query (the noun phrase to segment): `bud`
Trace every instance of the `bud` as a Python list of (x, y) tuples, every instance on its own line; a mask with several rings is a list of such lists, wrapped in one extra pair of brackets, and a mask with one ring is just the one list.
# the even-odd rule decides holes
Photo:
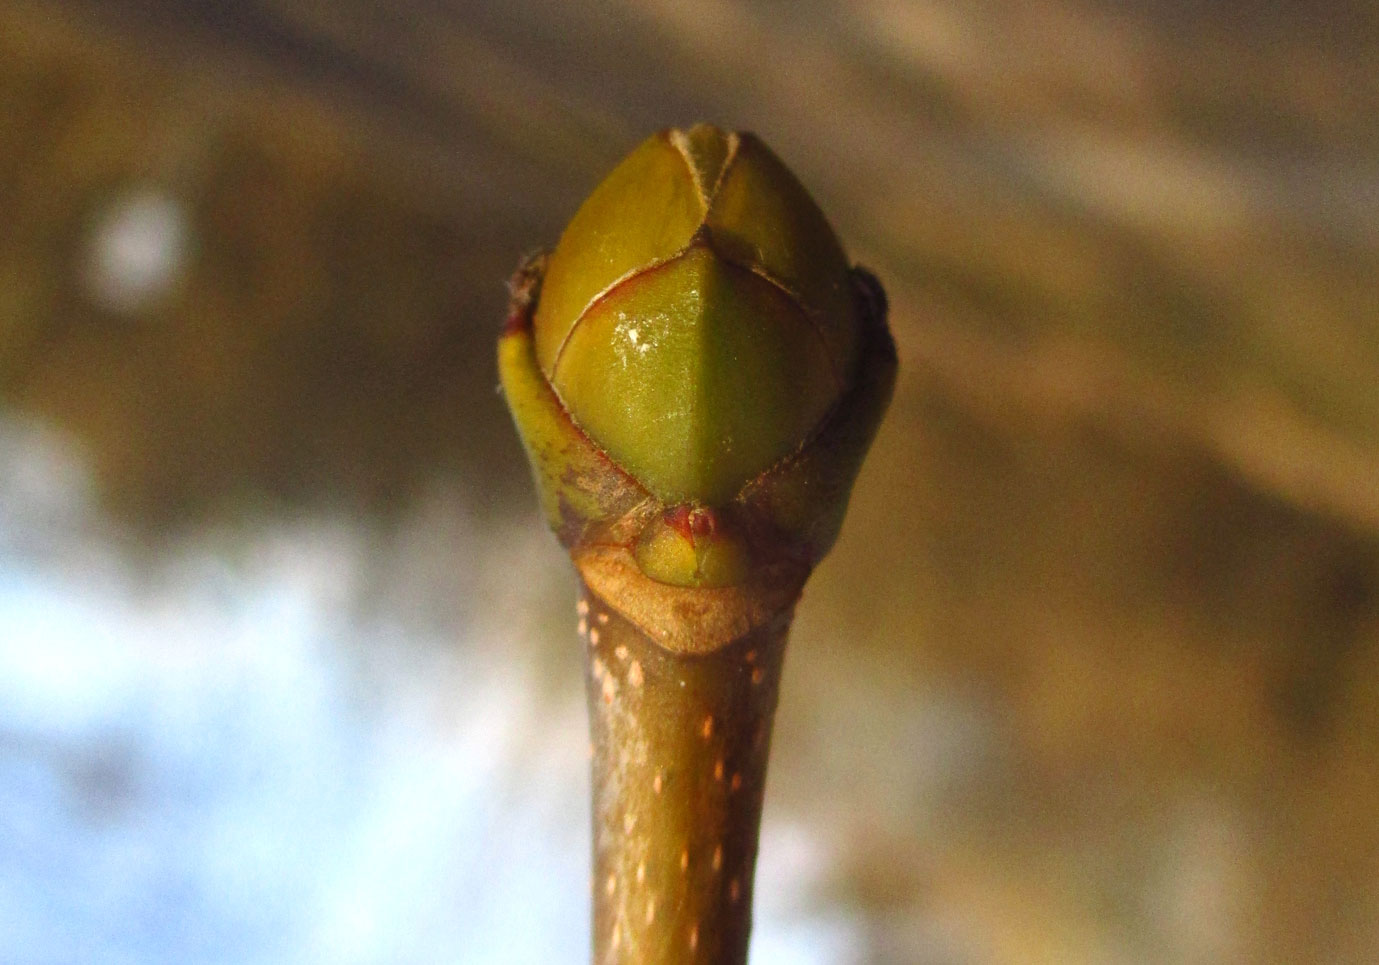
[(499, 357), (504, 385), (534, 466), (548, 517), (567, 546), (622, 545), (643, 574), (663, 584), (704, 587), (741, 585), (762, 567), (790, 562), (807, 571), (835, 537), (853, 478), (889, 397), (895, 364), (878, 285), (849, 264), (826, 218), (783, 163), (755, 137), (701, 125), (651, 136), (619, 164), (576, 213), (550, 257), (521, 275)]
[(770, 732), (788, 629), (804, 580), (835, 539), (855, 476), (890, 397), (896, 365), (881, 287), (863, 270), (851, 268), (823, 215), (783, 164), (755, 138), (703, 126), (652, 136), (619, 165), (578, 211), (552, 254), (529, 260), (514, 277), (508, 321), (499, 343), (499, 372), (550, 522), (571, 554), (581, 579), (578, 630), (585, 653), (591, 721), (595, 888), (593, 919), (593, 960), (746, 962), (752, 883)]

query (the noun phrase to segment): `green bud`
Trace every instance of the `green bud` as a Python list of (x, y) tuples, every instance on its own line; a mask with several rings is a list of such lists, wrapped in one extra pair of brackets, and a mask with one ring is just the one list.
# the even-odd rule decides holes
[(747, 579), (751, 562), (745, 540), (720, 514), (710, 510), (680, 506), (646, 526), (635, 548), (635, 558), (643, 573), (663, 583), (716, 587), (737, 585)]
[(878, 286), (849, 264), (826, 218), (787, 168), (757, 138), (701, 125), (651, 136), (615, 168), (578, 211), (548, 259), (520, 276), (508, 329), (500, 346), (500, 372), (542, 489), (547, 516), (570, 548), (593, 544), (627, 546), (642, 573), (663, 584), (711, 587), (739, 584), (762, 566), (788, 558), (812, 566), (836, 536), (853, 477), (889, 398), (895, 363)]
[(620, 465), (664, 502), (700, 501), (714, 506), (730, 501), (749, 480), (797, 449), (842, 394), (855, 359), (858, 327), (846, 260), (830, 227), (805, 191), (779, 160), (752, 135), (725, 134), (703, 124), (686, 132), (673, 131), (652, 136), (619, 165), (578, 211), (551, 257), (533, 326), (541, 368), (575, 421)]

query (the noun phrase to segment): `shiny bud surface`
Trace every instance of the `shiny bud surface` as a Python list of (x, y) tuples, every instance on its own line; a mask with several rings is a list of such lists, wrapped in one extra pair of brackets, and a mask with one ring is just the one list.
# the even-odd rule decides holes
[(653, 135), (622, 162), (581, 206), (549, 260), (533, 322), (537, 363), (571, 418), (615, 463), (666, 505), (685, 502), (719, 505), (729, 502), (755, 477), (798, 450), (848, 388), (857, 361), (860, 321), (845, 255), (822, 213), (786, 167), (755, 137), (702, 126)]

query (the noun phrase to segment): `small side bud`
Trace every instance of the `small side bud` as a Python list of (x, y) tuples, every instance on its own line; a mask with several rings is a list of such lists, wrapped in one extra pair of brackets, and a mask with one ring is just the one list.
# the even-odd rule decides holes
[(670, 510), (646, 527), (636, 545), (634, 556), (643, 573), (655, 580), (669, 585), (691, 587), (722, 587), (740, 584), (748, 578), (751, 555), (742, 534), (716, 510), (682, 505)]

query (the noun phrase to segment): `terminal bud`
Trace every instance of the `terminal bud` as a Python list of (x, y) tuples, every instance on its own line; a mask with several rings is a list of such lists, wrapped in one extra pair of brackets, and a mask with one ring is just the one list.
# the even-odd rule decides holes
[(701, 125), (654, 134), (618, 165), (580, 208), (552, 252), (519, 271), (509, 323), (499, 347), (503, 383), (530, 456), (548, 518), (568, 548), (622, 546), (645, 577), (668, 586), (707, 588), (749, 583), (762, 569), (806, 574), (834, 540), (856, 472), (887, 404), (895, 372), (894, 347), (886, 327), (884, 301), (873, 278), (851, 266), (822, 212), (783, 163), (756, 136)]

